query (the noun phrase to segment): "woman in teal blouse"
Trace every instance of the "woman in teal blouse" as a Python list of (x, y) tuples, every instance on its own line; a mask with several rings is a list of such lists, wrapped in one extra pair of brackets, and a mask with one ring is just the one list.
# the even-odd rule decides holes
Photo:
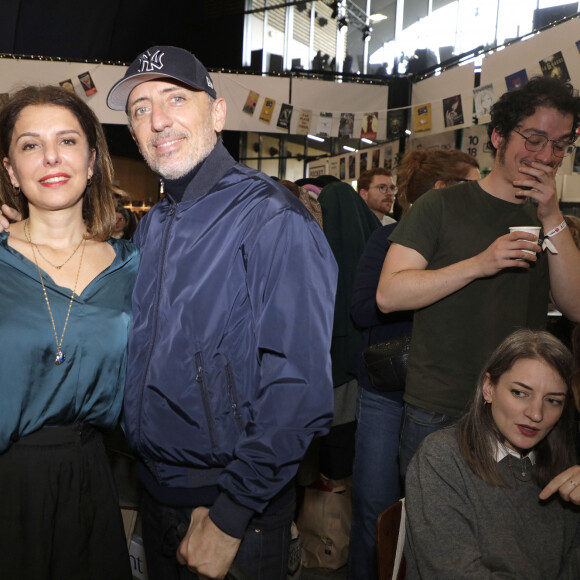
[(112, 168), (102, 128), (92, 110), (77, 96), (59, 87), (29, 87), (18, 91), (0, 111), (0, 201), (16, 207), (25, 218), (0, 235), (0, 328), (3, 346), (0, 350), (0, 560), (0, 578), (131, 579), (128, 557), (116, 494), (100, 432), (116, 425), (121, 411), (128, 331), (131, 320), (131, 294), (138, 263), (138, 253), (129, 241), (109, 239), (115, 220), (115, 204), (111, 186)]

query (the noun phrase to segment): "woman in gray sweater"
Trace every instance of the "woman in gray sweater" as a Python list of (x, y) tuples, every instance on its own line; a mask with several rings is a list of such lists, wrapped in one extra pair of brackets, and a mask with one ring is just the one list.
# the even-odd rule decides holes
[[(556, 494), (545, 500), (538, 498), (542, 488), (555, 477), (575, 464), (574, 437), (575, 422), (574, 402), (579, 385), (572, 381), (572, 357), (564, 345), (548, 332), (522, 329), (507, 337), (491, 356), (480, 376), (474, 398), (467, 414), (453, 427), (436, 432), (426, 439), (411, 462), (406, 481), (407, 534), (405, 552), (407, 563), (407, 579), (500, 579), (523, 578), (527, 580), (580, 579), (580, 510)], [(579, 483), (568, 477), (566, 485), (573, 488)]]

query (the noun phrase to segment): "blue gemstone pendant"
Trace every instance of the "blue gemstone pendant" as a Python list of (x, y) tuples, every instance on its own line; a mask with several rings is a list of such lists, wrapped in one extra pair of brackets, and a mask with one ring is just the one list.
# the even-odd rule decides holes
[(65, 360), (65, 355), (59, 350), (56, 354), (55, 361), (55, 365), (57, 365), (57, 366), (63, 363), (66, 359)]

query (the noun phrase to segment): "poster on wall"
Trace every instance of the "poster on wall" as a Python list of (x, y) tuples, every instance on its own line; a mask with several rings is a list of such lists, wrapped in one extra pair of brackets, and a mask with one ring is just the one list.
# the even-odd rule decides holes
[(380, 149), (377, 149), (372, 152), (372, 160), (371, 164), (372, 168), (377, 168), (379, 167), (380, 159)]
[(310, 131), (310, 127), (312, 112), (311, 110), (301, 109), (298, 114), (298, 121), (296, 129), (296, 134), (307, 135)]
[(346, 160), (345, 156), (340, 158), (339, 167), (339, 178), (341, 181), (346, 179)]
[(450, 127), (462, 124), (464, 123), (461, 95), (455, 95), (455, 96), (443, 99), (443, 110), (445, 127)]
[(277, 127), (285, 129), (289, 129), (293, 110), (293, 106), (289, 104), (283, 103), (280, 111), (277, 123)]
[(548, 77), (561, 79), (564, 83), (570, 81), (570, 77), (568, 71), (564, 58), (561, 51), (556, 53), (545, 59), (540, 60), (539, 62), (543, 75)]
[(368, 167), (367, 164), (367, 154), (365, 151), (364, 153), (360, 153), (359, 162), (359, 175), (366, 171)]
[(59, 82), (59, 85), (66, 90), (74, 94), (75, 92), (74, 86), (71, 79), (69, 79)]
[(259, 118), (262, 122), (270, 123), (273, 113), (276, 102), (275, 100), (269, 98), (265, 98), (264, 101)]
[(341, 138), (352, 138), (354, 126), (354, 113), (341, 113), (338, 136)]
[(580, 149), (576, 149), (574, 155), (573, 168), (573, 172), (578, 173), (580, 173)]
[(388, 111), (387, 116), (387, 139), (392, 140), (400, 138), (403, 134), (405, 129), (405, 110), (395, 110), (393, 111)]
[(527, 74), (525, 69), (523, 69), (505, 77), (506, 84), (508, 92), (519, 88), (523, 86), (528, 80)]
[(339, 160), (335, 158), (334, 159), (330, 159), (328, 166), (328, 174), (333, 176), (339, 178)]
[(325, 162), (321, 162), (320, 164), (310, 164), (308, 173), (309, 173), (309, 177), (313, 178), (318, 177), (327, 173), (326, 164)]
[(348, 175), (349, 179), (355, 179), (356, 177), (356, 157), (353, 155), (349, 155), (348, 160)]
[(495, 96), (492, 83), (475, 88), (473, 92), (474, 98), (475, 114), (477, 119), (490, 114), (491, 107), (495, 101)]
[(393, 151), (392, 147), (389, 146), (384, 149), (383, 158), (383, 164), (384, 168), (388, 170), (392, 170), (393, 168)]
[(77, 75), (83, 89), (84, 89), (86, 96), (90, 96), (97, 93), (97, 89), (95, 85), (89, 72), (87, 72)]
[(318, 126), (316, 134), (321, 137), (330, 137), (332, 128), (332, 112), (321, 112), (319, 116), (318, 122)]
[(258, 93), (254, 91), (249, 91), (249, 93), (245, 103), (242, 110), (245, 113), (253, 117), (254, 112), (256, 108), (259, 97)]
[(424, 132), (432, 130), (431, 104), (429, 103), (427, 104), (421, 105), (414, 108), (414, 132)]
[(377, 135), (378, 121), (378, 112), (373, 112), (371, 113), (365, 113), (363, 119), (363, 124), (362, 124), (360, 137), (372, 140), (376, 139)]

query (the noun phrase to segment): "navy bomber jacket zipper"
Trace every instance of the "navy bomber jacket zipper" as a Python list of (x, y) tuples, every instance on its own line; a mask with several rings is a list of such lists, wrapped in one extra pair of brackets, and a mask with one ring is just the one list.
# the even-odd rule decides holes
[(143, 453), (144, 447), (141, 436), (142, 418), (142, 406), (143, 402), (145, 385), (153, 351), (155, 347), (157, 335), (159, 306), (161, 291), (165, 270), (165, 261), (170, 230), (175, 218), (177, 208), (176, 204), (172, 204), (169, 211), (170, 219), (165, 228), (163, 234), (161, 257), (159, 264), (158, 279), (154, 309), (154, 319), (152, 333), (152, 338), (149, 350), (147, 354), (145, 369), (143, 375), (142, 383), (139, 390), (138, 427), (138, 431), (137, 438), (139, 450)]

